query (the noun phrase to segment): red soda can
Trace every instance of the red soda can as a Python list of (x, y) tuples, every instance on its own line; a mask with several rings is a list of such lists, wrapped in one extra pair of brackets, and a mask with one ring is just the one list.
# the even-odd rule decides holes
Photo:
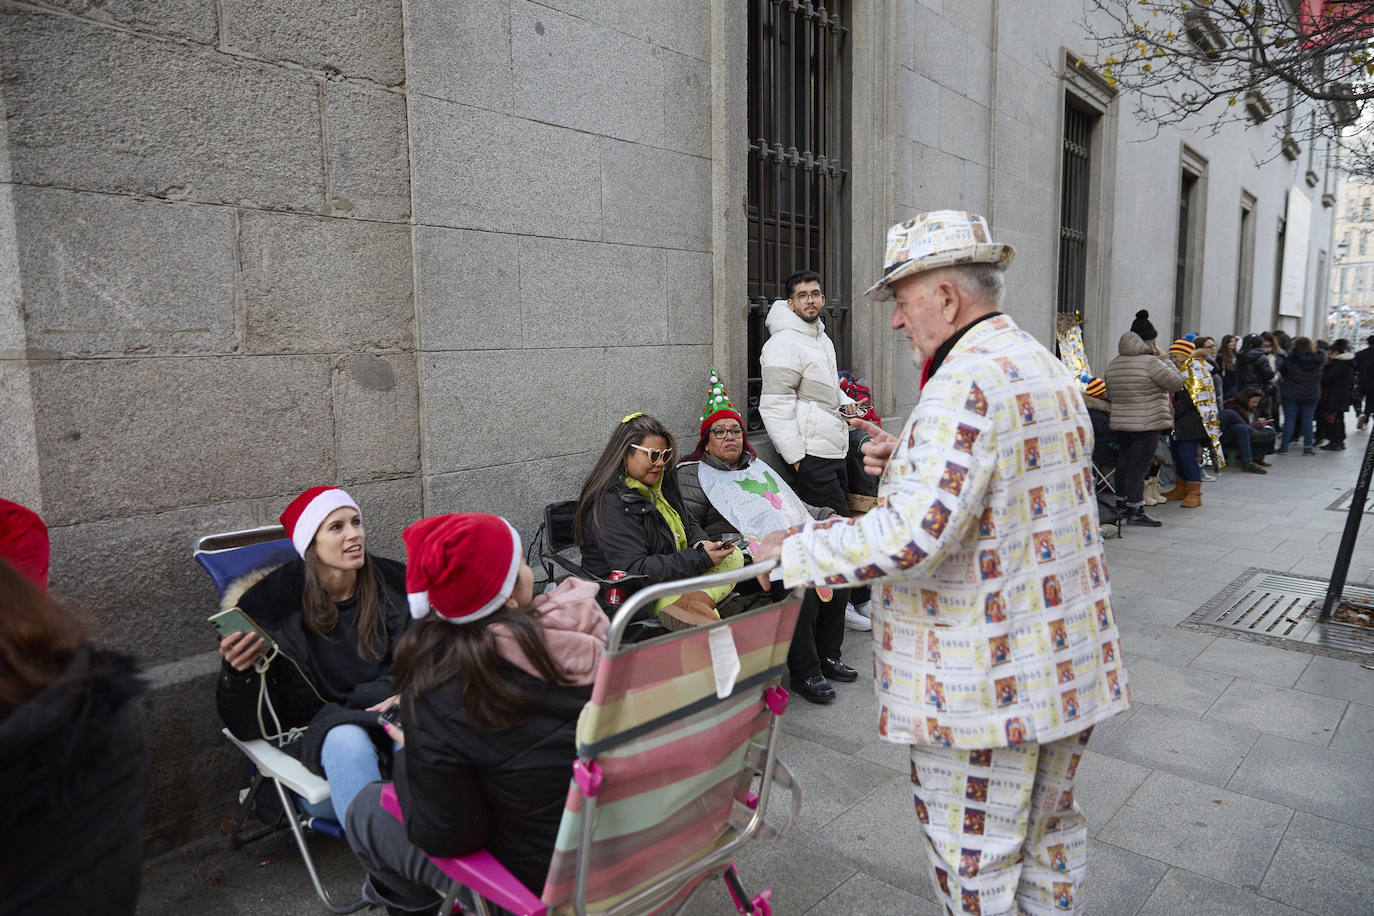
[[(626, 596), (625, 588), (616, 586), (611, 586), (607, 588), (605, 603), (609, 606), (617, 606), (623, 603)], [(624, 579), (628, 576), (628, 572), (621, 570), (612, 570), (607, 578), (611, 582), (617, 582)]]

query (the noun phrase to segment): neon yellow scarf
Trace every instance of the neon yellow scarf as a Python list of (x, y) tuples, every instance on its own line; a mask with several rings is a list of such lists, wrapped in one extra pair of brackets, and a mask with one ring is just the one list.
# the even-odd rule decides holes
[[(661, 492), (661, 481), (651, 489), (640, 481), (626, 475), (622, 478), (627, 488), (649, 498), (672, 532), (676, 550), (685, 550), (688, 546), (686, 532), (681, 517)], [(743, 556), (740, 550), (736, 549), (719, 564), (707, 571), (711, 573), (741, 568), (743, 564)], [(701, 590), (718, 603), (731, 593), (733, 585), (724, 585)], [(678, 600), (678, 594), (658, 599), (655, 603), (655, 613)]]

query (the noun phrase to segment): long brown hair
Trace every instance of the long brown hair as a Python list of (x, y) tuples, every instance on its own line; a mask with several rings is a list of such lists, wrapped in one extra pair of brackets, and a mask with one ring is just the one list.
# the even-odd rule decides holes
[(1315, 353), (1316, 349), (1311, 339), (1304, 336), (1292, 338), (1290, 352), (1307, 353)]
[(497, 667), (503, 661), (489, 629), (494, 623), (504, 626), (536, 671), (540, 679), (556, 687), (571, 684), (550, 656), (538, 617), (531, 607), (503, 608), (476, 622), (456, 624), (433, 616), (411, 627), (398, 643), (392, 672), (399, 692), (415, 700), (456, 679), (467, 715), (478, 728), (496, 733), (522, 725), (534, 697), (505, 678)]
[(1218, 363), (1223, 372), (1231, 372), (1236, 370), (1235, 360), (1230, 347), (1230, 342), (1237, 339), (1236, 335), (1226, 335), (1222, 338), (1218, 351)]
[(575, 524), (576, 542), (583, 545), (589, 522), (592, 529), (599, 527), (599, 512), (600, 498), (610, 485), (624, 473), (624, 461), (632, 446), (641, 443), (650, 436), (661, 436), (673, 452), (673, 458), (666, 463), (663, 473), (665, 479), (674, 468), (677, 458), (677, 443), (671, 432), (659, 420), (649, 415), (642, 414), (632, 419), (621, 421), (612, 431), (606, 446), (584, 483), (580, 492)]
[(86, 641), (85, 626), (6, 560), (0, 557), (0, 719), (7, 717), (12, 711), (61, 679), (76, 652)]
[[(354, 595), (358, 603), (357, 635), (359, 655), (366, 660), (383, 658), (387, 647), (388, 635), (384, 624), (383, 585), (377, 564), (369, 553), (364, 552), (364, 564), (357, 572)], [(338, 624), (338, 608), (325, 586), (320, 568), (321, 564), (312, 541), (305, 554), (305, 571), (301, 610), (305, 626), (314, 633), (328, 636)]]

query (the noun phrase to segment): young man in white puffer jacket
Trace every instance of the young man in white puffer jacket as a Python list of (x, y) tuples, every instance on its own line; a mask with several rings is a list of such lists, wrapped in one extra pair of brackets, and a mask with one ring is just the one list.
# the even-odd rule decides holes
[[(820, 317), (825, 301), (818, 272), (803, 270), (790, 275), (783, 284), (790, 298), (774, 302), (765, 320), (771, 336), (761, 350), (762, 390), (758, 409), (772, 443), (783, 462), (795, 471), (794, 491), (807, 504), (829, 507), (840, 515), (849, 516), (846, 459), (849, 443), (849, 426), (841, 411), (844, 405), (856, 403), (839, 388), (835, 348)], [(846, 627), (857, 630), (871, 629), (870, 620), (850, 605), (846, 609)], [(866, 600), (865, 591), (857, 600)]]

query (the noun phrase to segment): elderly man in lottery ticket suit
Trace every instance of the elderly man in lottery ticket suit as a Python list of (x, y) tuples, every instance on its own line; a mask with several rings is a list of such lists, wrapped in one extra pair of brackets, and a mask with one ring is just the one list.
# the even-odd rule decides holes
[(874, 657), (879, 733), (886, 741), (909, 744), (915, 810), (929, 843), (920, 844), (933, 867), (936, 889), (951, 912), (987, 916), (1081, 912), (1087, 838), (1085, 818), (1073, 799), (1073, 779), (1093, 725), (1128, 708), (1129, 696), (1097, 521), (1091, 471), (1092, 427), (1076, 381), (1052, 354), (999, 310), (1011, 247), (993, 242), (984, 218), (960, 211), (935, 211), (892, 227), (887, 236), (885, 276), (867, 292), (874, 301), (894, 300), (892, 329), (905, 329), (921, 370), (921, 398), (898, 437), (862, 425), (875, 439), (864, 446), (869, 471), (883, 470), (877, 507), (859, 519), (831, 518), (767, 536), (758, 556), (779, 556), (788, 586), (873, 584)]

